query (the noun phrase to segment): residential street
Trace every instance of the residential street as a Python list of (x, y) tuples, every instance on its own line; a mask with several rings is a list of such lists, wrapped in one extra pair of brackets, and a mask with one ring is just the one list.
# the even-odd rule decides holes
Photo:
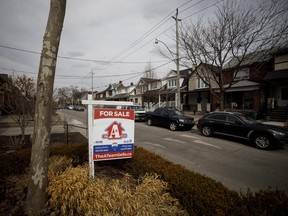
[[(272, 189), (279, 188), (285, 190), (288, 194), (288, 175), (287, 171), (288, 165), (288, 147), (282, 149), (270, 151), (265, 151), (254, 148), (247, 143), (236, 140), (232, 140), (212, 137), (212, 138), (203, 137), (195, 127), (190, 131), (179, 131), (173, 132), (167, 129), (154, 126), (149, 126), (142, 122), (135, 122), (135, 145), (144, 148), (161, 156), (177, 164), (180, 164), (191, 170), (201, 173), (223, 183), (227, 187), (237, 191), (246, 191), (249, 187), (253, 192), (262, 189), (267, 189), (270, 185)], [(61, 110), (61, 115), (71, 116), (71, 119), (76, 119), (75, 125), (86, 121), (85, 112), (80, 112)]]

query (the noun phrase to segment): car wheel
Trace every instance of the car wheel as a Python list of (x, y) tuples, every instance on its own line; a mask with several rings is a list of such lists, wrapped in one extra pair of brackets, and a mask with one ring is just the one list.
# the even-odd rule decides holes
[(213, 135), (213, 131), (212, 131), (211, 127), (207, 126), (204, 126), (201, 130), (202, 135), (207, 136), (205, 137), (209, 137)]
[(176, 131), (177, 129), (177, 124), (175, 122), (171, 122), (169, 125), (170, 130), (172, 131)]
[(266, 149), (268, 149), (272, 147), (272, 140), (268, 135), (262, 134), (257, 134), (256, 136), (255, 134), (253, 141), (254, 139), (254, 143), (257, 148), (265, 150)]
[(147, 119), (147, 124), (148, 126), (152, 126), (152, 120), (151, 119)]

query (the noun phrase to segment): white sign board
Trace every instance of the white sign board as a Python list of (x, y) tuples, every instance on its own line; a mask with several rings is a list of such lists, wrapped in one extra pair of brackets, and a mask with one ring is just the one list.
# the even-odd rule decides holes
[(93, 161), (108, 160), (130, 158), (134, 155), (134, 129), (135, 125), (134, 116), (134, 110), (116, 109), (94, 108), (93, 137)]
[[(133, 156), (134, 151), (134, 111), (131, 110), (129, 114), (124, 112), (111, 113), (111, 112), (106, 113), (102, 113), (98, 112), (96, 108), (93, 108), (94, 105), (114, 105), (118, 106), (127, 105), (133, 105), (133, 102), (123, 101), (106, 101), (92, 100), (92, 94), (88, 95), (88, 100), (82, 100), (82, 104), (86, 104), (88, 107), (87, 117), (88, 119), (88, 139), (89, 147), (88, 151), (89, 157), (89, 174), (90, 178), (94, 178), (94, 161), (129, 158)], [(113, 109), (109, 111), (116, 111), (116, 109)], [(129, 117), (133, 116), (133, 120)]]

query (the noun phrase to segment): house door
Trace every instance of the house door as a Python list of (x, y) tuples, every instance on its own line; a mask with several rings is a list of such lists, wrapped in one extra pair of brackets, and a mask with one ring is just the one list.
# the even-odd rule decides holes
[(288, 104), (288, 86), (279, 86), (277, 89), (277, 105), (281, 107), (286, 107)]

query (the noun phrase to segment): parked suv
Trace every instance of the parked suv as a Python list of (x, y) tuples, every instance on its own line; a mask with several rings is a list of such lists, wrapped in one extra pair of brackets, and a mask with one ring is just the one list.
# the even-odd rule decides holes
[(180, 111), (176, 109), (172, 108), (158, 108), (151, 112), (146, 112), (146, 117), (147, 123), (149, 126), (153, 125), (157, 125), (167, 127), (171, 130), (174, 131), (180, 129), (186, 129), (190, 130), (195, 125), (194, 118), (187, 116), (186, 116)]
[(278, 126), (258, 123), (254, 120), (244, 114), (232, 112), (212, 112), (201, 117), (198, 122), (197, 127), (201, 132), (205, 136), (210, 136), (218, 134), (247, 140), (252, 142), (257, 148), (262, 149), (270, 149), (274, 147), (283, 145), (288, 144), (288, 130), (282, 127)]

